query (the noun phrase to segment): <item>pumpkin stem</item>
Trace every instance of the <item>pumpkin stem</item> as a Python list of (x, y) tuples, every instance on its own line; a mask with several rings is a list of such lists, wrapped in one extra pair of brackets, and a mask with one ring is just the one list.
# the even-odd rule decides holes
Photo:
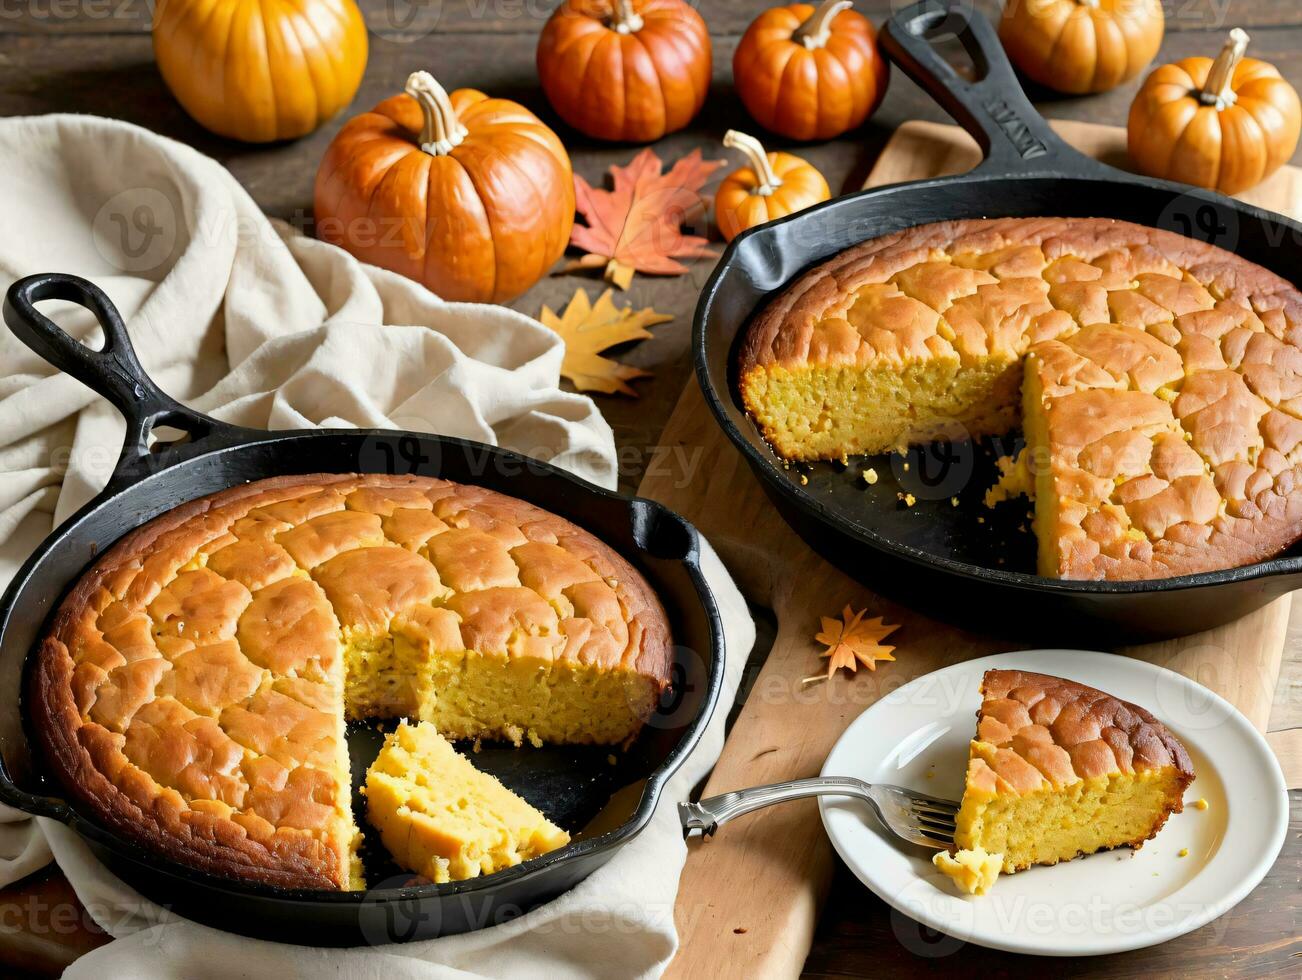
[(612, 22), (612, 27), (617, 33), (625, 35), (635, 33), (643, 28), (644, 20), (633, 8), (632, 0), (614, 0), (614, 8)]
[(418, 102), (423, 114), (424, 121), (419, 140), (422, 150), (436, 156), (446, 155), (463, 141), (467, 134), (466, 128), (459, 120), (445, 90), (428, 71), (416, 71), (409, 76), (405, 89), (406, 93)]
[(1230, 31), (1228, 38), (1212, 65), (1204, 85), (1198, 95), (1201, 103), (1222, 110), (1233, 104), (1237, 96), (1231, 87), (1232, 78), (1238, 65), (1244, 56), (1249, 40), (1248, 34), (1239, 27)]
[(725, 147), (738, 150), (745, 155), (752, 168), (760, 180), (760, 184), (754, 189), (753, 193), (762, 196), (769, 196), (783, 184), (782, 180), (777, 176), (761, 143), (755, 138), (747, 134), (731, 129), (726, 132), (722, 142)]
[(822, 48), (829, 39), (832, 22), (839, 13), (854, 6), (852, 0), (825, 0), (805, 22), (801, 24), (793, 34), (793, 39), (802, 43), (808, 49)]

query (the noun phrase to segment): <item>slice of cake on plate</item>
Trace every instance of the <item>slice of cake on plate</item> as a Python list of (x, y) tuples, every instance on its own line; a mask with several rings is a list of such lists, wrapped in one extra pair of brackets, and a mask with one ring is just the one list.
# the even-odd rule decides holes
[(478, 770), (428, 723), (410, 724), (404, 721), (389, 736), (368, 772), (365, 790), (369, 821), (379, 832), (383, 843), (399, 865), (436, 883), (467, 879), (500, 871), (568, 844), (569, 835), (492, 776)]
[(1146, 710), (1085, 685), (1060, 678), (1018, 670), (991, 670), (984, 675), (976, 738), (971, 742), (964, 794), (957, 818), (954, 848), (935, 856), (935, 865), (970, 893), (983, 893), (993, 881), (990, 871), (999, 855), (1003, 873), (1012, 873), (1036, 865), (1050, 865), (1105, 849), (1127, 846), (1137, 848), (1158, 833), (1172, 812), (1181, 812), (1184, 791), (1194, 779), (1192, 764), (1183, 746)]

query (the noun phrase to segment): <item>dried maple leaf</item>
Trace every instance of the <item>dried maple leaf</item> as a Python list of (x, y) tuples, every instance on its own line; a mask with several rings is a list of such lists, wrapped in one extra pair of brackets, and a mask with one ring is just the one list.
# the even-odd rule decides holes
[(626, 383), (632, 379), (649, 376), (649, 372), (600, 356), (600, 352), (617, 344), (653, 336), (646, 328), (673, 319), (650, 308), (635, 311), (630, 307), (616, 307), (611, 298), (612, 290), (607, 289), (593, 305), (583, 289), (578, 288), (560, 316), (544, 305), (538, 319), (562, 337), (566, 343), (561, 374), (572, 382), (578, 390), (611, 394), (618, 392), (636, 397), (636, 392)]
[(576, 207), (588, 224), (574, 224), (570, 243), (590, 254), (564, 265), (560, 271), (601, 268), (605, 279), (626, 290), (635, 271), (675, 276), (688, 270), (677, 258), (714, 257), (705, 238), (682, 233), (682, 224), (708, 206), (700, 191), (712, 173), (727, 161), (703, 161), (699, 148), (678, 161), (664, 174), (661, 159), (649, 148), (642, 151), (625, 167), (611, 166), (613, 190), (595, 189), (579, 176), (575, 175)]
[(849, 605), (844, 608), (840, 620), (821, 616), (822, 631), (815, 636), (816, 641), (829, 647), (820, 656), (828, 659), (826, 678), (831, 678), (838, 669), (846, 668), (853, 674), (860, 664), (874, 671), (876, 661), (893, 661), (894, 646), (881, 645), (880, 641), (898, 629), (898, 625), (885, 624), (882, 617), (864, 620), (865, 609), (854, 613)]

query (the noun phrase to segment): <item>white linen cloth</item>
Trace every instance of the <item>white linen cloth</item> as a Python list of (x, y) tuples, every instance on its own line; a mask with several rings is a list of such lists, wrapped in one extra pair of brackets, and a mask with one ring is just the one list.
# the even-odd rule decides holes
[[(259, 427), (364, 426), (432, 431), (504, 446), (553, 462), (605, 487), (616, 484), (615, 449), (611, 431), (590, 399), (558, 389), (563, 342), (532, 319), (501, 307), (444, 302), (419, 285), (267, 220), (227, 170), (192, 149), (126, 123), (86, 116), (53, 115), (0, 121), (0, 289), (26, 274), (61, 270), (90, 278), (106, 290), (122, 313), (142, 364), (165, 391), (201, 411), (234, 423)], [(728, 668), (724, 694), (702, 744), (672, 781), (650, 826), (603, 868), (562, 897), (506, 924), (457, 937), (352, 950), (320, 950), (248, 939), (189, 922), (144, 899), (106, 871), (66, 827), (0, 807), (0, 886), (18, 880), (54, 857), (93, 917), (116, 940), (73, 964), (67, 977), (193, 978), (227, 976), (420, 978), (454, 976), (656, 976), (676, 951), (673, 905), (685, 852), (673, 807), (710, 768), (722, 747), (722, 727), (755, 632), (742, 598), (711, 550), (704, 564), (727, 624)], [(59, 373), (0, 328), (0, 586), (44, 536), (103, 486), (117, 457), (125, 425), (112, 406), (77, 381)], [(89, 314), (51, 303), (47, 311), (74, 335), (88, 339), (97, 331)]]

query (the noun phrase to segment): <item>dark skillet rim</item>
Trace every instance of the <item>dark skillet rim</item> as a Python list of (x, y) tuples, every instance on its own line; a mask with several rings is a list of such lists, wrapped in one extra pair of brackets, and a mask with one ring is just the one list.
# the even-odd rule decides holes
[[(631, 515), (635, 507), (647, 507), (680, 523), (690, 543), (683, 557), (663, 559), (683, 565), (704, 612), (714, 656), (706, 679), (700, 708), (670, 753), (646, 776), (637, 807), (621, 825), (598, 836), (580, 841), (501, 871), (458, 882), (348, 891), (287, 888), (256, 882), (246, 882), (191, 867), (163, 857), (107, 829), (71, 801), (57, 799), (66, 816), (54, 816), (77, 833), (137, 863), (236, 897), (254, 896), (273, 900), (362, 906), (396, 901), (431, 900), (496, 890), (584, 856), (618, 848), (640, 834), (651, 821), (666, 786), (700, 742), (717, 705), (725, 669), (726, 646), (719, 606), (700, 566), (701, 534), (690, 522), (656, 500), (604, 489), (545, 461), (474, 441), (429, 433), (385, 429), (239, 430), (235, 439), (175, 460), (176, 465), (199, 464), (218, 455), (290, 439), (317, 438), (394, 439), (412, 437), (490, 456), (558, 478), (576, 490), (622, 504)], [(66, 532), (118, 497), (123, 489), (111, 487), (94, 498), (58, 528), (25, 561), (0, 600), (0, 620), (7, 625), (19, 586), (27, 581), (33, 568), (61, 544)], [(9, 796), (9, 789), (25, 793), (13, 785), (6, 770), (0, 780), (0, 797)], [(26, 708), (19, 707), (29, 742), (31, 733)], [(170, 470), (166, 454), (161, 466), (145, 480)], [(24, 676), (34, 660), (31, 649), (24, 655)], [(40, 746), (33, 745), (34, 757), (40, 759)]]
[[(739, 249), (750, 239), (768, 235), (784, 224), (813, 218), (817, 214), (870, 196), (885, 196), (905, 190), (923, 190), (955, 184), (969, 185), (998, 180), (1058, 180), (1093, 181), (1104, 185), (1129, 183), (1144, 188), (1172, 191), (1188, 197), (1200, 197), (1258, 219), (1288, 226), (1302, 234), (1302, 224), (1256, 206), (1172, 182), (1138, 177), (1116, 169), (1115, 175), (1043, 172), (1024, 174), (974, 172), (885, 185), (846, 195), (744, 231), (731, 241), (703, 286), (693, 317), (693, 359), (697, 382), (716, 421), (763, 481), (793, 506), (865, 546), (927, 568), (1025, 590), (1072, 596), (1101, 596), (1170, 593), (1302, 572), (1302, 557), (1276, 557), (1233, 568), (1153, 579), (1116, 581), (1064, 580), (982, 566), (940, 557), (887, 538), (826, 507), (816, 496), (793, 483), (778, 471), (781, 461), (771, 449), (760, 450), (731, 419), (728, 406), (711, 377), (706, 319)], [(771, 292), (765, 302), (794, 282), (793, 277)], [(797, 276), (828, 259), (830, 255), (808, 264)], [(891, 233), (928, 222), (892, 228)], [(734, 394), (729, 380), (727, 393), (731, 401)], [(734, 399), (732, 407), (747, 415)], [(750, 311), (753, 318), (763, 303)]]

